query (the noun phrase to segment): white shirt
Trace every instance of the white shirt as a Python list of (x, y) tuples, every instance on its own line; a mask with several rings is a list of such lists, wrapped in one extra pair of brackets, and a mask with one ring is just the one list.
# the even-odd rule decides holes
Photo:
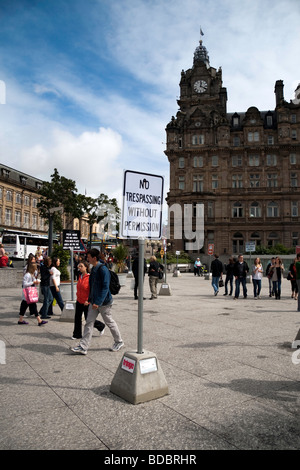
[(255, 280), (261, 280), (263, 276), (263, 269), (261, 264), (257, 265), (253, 265), (252, 270), (252, 278)]
[(53, 279), (55, 282), (57, 287), (58, 286), (60, 285), (60, 277), (61, 273), (60, 272), (57, 268), (53, 267), (50, 270), (51, 275), (50, 282), (50, 286), (54, 286), (54, 284)]

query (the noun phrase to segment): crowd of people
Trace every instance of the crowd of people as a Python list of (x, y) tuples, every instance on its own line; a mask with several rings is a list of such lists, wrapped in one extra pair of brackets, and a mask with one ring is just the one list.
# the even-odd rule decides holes
[[(124, 345), (119, 328), (112, 316), (112, 308), (113, 300), (110, 290), (110, 270), (113, 265), (113, 258), (111, 254), (102, 254), (97, 248), (93, 248), (84, 255), (75, 254), (73, 260), (74, 278), (77, 282), (76, 303), (72, 339), (79, 340), (79, 344), (71, 349), (74, 353), (87, 354), (91, 341), (94, 328), (102, 335), (106, 326), (110, 329), (114, 342), (111, 351), (119, 351)], [(30, 315), (35, 316), (39, 326), (46, 325), (53, 314), (53, 302), (56, 302), (62, 312), (64, 308), (64, 302), (61, 295), (60, 286), (60, 259), (56, 257), (49, 257), (38, 248), (35, 254), (30, 254), (23, 271), (22, 296), (19, 312), (18, 325), (26, 325), (27, 308)], [(215, 253), (210, 269), (212, 276), (213, 293), (216, 297), (219, 292), (219, 288), (224, 286), (224, 296), (232, 296), (236, 300), (241, 296), (241, 290), (244, 298), (248, 297), (247, 277), (252, 275), (253, 295), (254, 299), (260, 299), (264, 271), (260, 258), (256, 257), (250, 269), (242, 254), (237, 259), (230, 257), (224, 265)], [(280, 300), (284, 268), (281, 257), (272, 257), (267, 266), (265, 273), (268, 279), (269, 296)], [(157, 288), (158, 280), (162, 278), (164, 268), (157, 260), (155, 256), (151, 256), (149, 270), (144, 258), (143, 275), (148, 272), (151, 295), (150, 300), (157, 299)], [(300, 254), (298, 254), (287, 270), (287, 278), (291, 284), (291, 298), (298, 300), (297, 310), (300, 311), (300, 296), (298, 295), (300, 286)], [(139, 283), (139, 258), (138, 253), (133, 257), (132, 270), (134, 277), (134, 299), (138, 299)], [(197, 257), (194, 266), (194, 274), (200, 276), (201, 262)], [(38, 296), (37, 287), (39, 287), (43, 298), (41, 309), (37, 309)], [(4, 247), (0, 245), (0, 260), (5, 254)], [(96, 319), (100, 312), (103, 322)], [(85, 319), (85, 324), (83, 329), (82, 322), (82, 314)]]
[[(253, 294), (254, 298), (259, 300), (260, 296), (264, 271), (260, 258), (256, 257), (253, 264), (250, 269), (242, 254), (236, 259), (231, 257), (225, 265), (219, 260), (219, 255), (215, 253), (214, 258), (211, 264), (212, 282), (213, 291), (215, 296), (219, 294), (219, 287), (224, 285), (225, 289), (224, 295), (234, 296), (235, 300), (239, 298), (242, 289), (244, 298), (248, 297), (247, 282), (247, 276), (252, 275)], [(282, 260), (279, 256), (271, 258), (266, 268), (266, 275), (268, 279), (269, 297), (273, 297), (278, 301), (281, 297), (281, 286), (283, 277), (284, 267)], [(287, 278), (291, 284), (291, 297), (298, 301), (298, 311), (300, 311), (300, 305), (298, 294), (300, 286), (300, 253), (296, 257), (290, 265), (288, 269)], [(225, 276), (225, 284), (223, 281), (223, 273)]]

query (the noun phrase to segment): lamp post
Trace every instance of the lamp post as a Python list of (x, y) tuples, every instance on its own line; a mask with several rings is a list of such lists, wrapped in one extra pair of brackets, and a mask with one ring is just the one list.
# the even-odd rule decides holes
[(56, 207), (49, 209), (49, 220), (48, 239), (49, 243), (48, 248), (48, 256), (51, 256), (52, 252), (53, 242), (53, 215), (56, 211), (57, 212), (63, 213), (63, 207), (59, 206), (60, 207)]

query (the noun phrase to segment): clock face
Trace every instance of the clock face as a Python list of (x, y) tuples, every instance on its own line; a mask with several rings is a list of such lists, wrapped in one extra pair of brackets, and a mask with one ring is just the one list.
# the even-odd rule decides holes
[(199, 80), (194, 83), (194, 90), (198, 93), (203, 93), (207, 91), (207, 82), (203, 80)]

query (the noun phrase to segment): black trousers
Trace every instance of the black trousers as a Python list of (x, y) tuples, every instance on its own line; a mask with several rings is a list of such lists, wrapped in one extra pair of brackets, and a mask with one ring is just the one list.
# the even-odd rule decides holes
[[(82, 338), (82, 314), (84, 314), (85, 319), (87, 318), (87, 314), (89, 305), (84, 306), (86, 305), (80, 303), (76, 300), (75, 316), (74, 321), (74, 326), (73, 337), (78, 339)], [(94, 327), (100, 331), (100, 332), (105, 328), (105, 324), (102, 322), (98, 320), (97, 319), (94, 323)]]

